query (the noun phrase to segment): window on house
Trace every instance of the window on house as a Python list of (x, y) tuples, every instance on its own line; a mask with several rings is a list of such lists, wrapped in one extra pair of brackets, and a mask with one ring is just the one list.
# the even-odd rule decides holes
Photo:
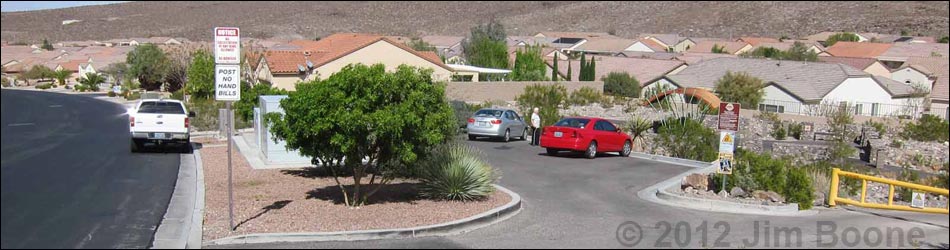
[(872, 103), (872, 108), (871, 115), (874, 116), (880, 116), (880, 105), (882, 105), (878, 103), (874, 103), (873, 105)]
[(775, 113), (784, 113), (786, 107), (777, 105), (760, 104), (759, 107), (759, 111)]
[(857, 115), (863, 115), (863, 104), (855, 104), (854, 109), (854, 114)]

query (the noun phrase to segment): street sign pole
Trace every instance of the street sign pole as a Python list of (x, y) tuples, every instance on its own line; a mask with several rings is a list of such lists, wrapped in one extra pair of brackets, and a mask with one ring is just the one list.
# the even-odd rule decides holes
[(227, 149), (228, 159), (228, 189), (229, 211), (229, 227), (231, 231), (235, 230), (234, 220), (233, 195), (233, 187), (232, 160), (232, 155), (233, 135), (232, 137), (233, 129), (233, 115), (231, 105), (231, 101), (226, 102), (227, 122), (227, 133), (228, 145)]
[(229, 227), (232, 232), (236, 230), (234, 222), (233, 179), (232, 149), (233, 145), (233, 132), (234, 120), (232, 108), (232, 103), (240, 100), (241, 89), (240, 74), (240, 33), (239, 28), (229, 27), (217, 27), (213, 29), (214, 37), (215, 77), (215, 97), (216, 101), (225, 101), (227, 116), (226, 114), (227, 136), (228, 144), (227, 148), (228, 160), (228, 196), (229, 218)]

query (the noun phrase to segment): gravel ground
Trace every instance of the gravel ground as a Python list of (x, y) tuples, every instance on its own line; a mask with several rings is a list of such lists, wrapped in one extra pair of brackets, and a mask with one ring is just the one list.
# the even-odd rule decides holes
[[(235, 152), (233, 159), (234, 196), (235, 204), (234, 210), (237, 229), (234, 233), (228, 231), (227, 157), (225, 142), (210, 142), (204, 144), (201, 150), (206, 186), (206, 206), (203, 236), (206, 241), (232, 236), (257, 233), (324, 232), (403, 228), (439, 224), (476, 215), (508, 203), (512, 198), (502, 192), (496, 192), (484, 201), (466, 203), (433, 201), (420, 198), (415, 194), (415, 184), (410, 181), (399, 180), (384, 188), (371, 198), (371, 204), (355, 209), (342, 205), (340, 192), (332, 178), (323, 176), (311, 170), (301, 169), (279, 170), (252, 170), (246, 160)], [(344, 185), (352, 184), (352, 178), (340, 178)]]

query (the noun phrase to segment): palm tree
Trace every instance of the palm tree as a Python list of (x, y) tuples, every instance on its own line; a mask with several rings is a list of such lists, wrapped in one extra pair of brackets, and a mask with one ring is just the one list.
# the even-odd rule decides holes
[(61, 70), (54, 71), (52, 75), (57, 81), (60, 85), (65, 86), (67, 78), (69, 78), (73, 73), (68, 70), (63, 69)]
[(98, 85), (105, 82), (105, 78), (98, 74), (92, 73), (87, 73), (85, 77), (86, 78), (80, 79), (80, 83), (84, 85), (90, 90), (94, 91), (98, 91)]

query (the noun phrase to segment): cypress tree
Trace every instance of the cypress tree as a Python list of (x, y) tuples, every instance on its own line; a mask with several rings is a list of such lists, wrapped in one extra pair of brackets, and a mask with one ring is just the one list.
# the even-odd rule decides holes
[(595, 66), (596, 66), (595, 62), (596, 62), (594, 57), (592, 56), (590, 63), (588, 75), (588, 81), (595, 81), (596, 77)]
[(581, 57), (580, 66), (579, 77), (579, 81), (583, 81), (585, 79), (586, 75), (586, 65), (587, 67), (586, 58), (586, 54), (582, 53)]
[(567, 81), (572, 81), (572, 68), (571, 63), (569, 58), (567, 62), (568, 64), (567, 77)]
[(558, 57), (556, 53), (553, 64), (552, 75), (551, 81), (558, 81), (557, 75), (558, 75), (559, 68), (558, 67)]

